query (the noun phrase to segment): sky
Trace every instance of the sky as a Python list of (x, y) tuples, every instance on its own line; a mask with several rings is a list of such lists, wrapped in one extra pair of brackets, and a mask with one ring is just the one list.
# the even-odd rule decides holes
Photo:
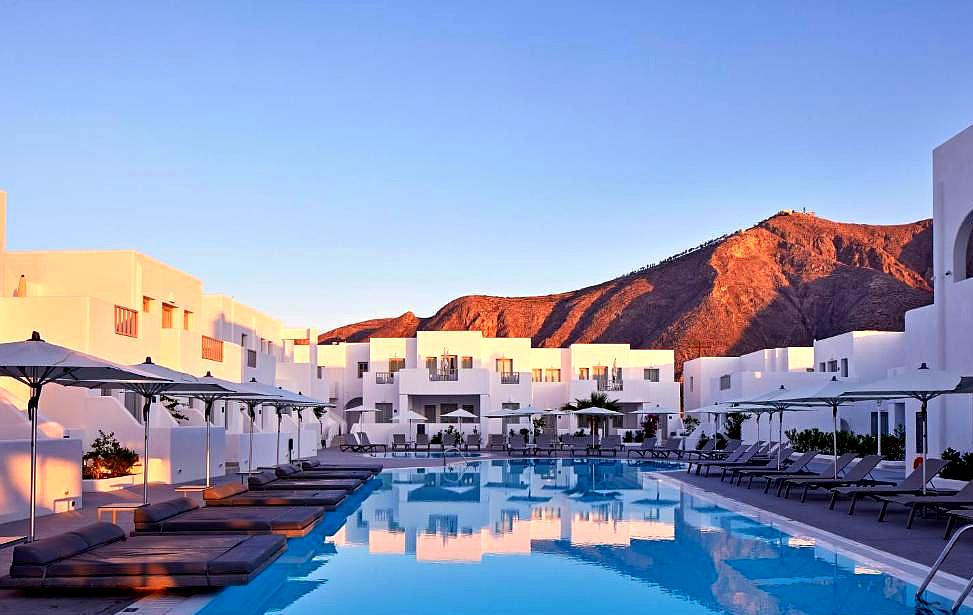
[(484, 2), (32, 2), (0, 0), (0, 189), (8, 193), (8, 249), (136, 249), (197, 276), (208, 291), (225, 293), (294, 325), (321, 329), (410, 310), (427, 317), (450, 299), (466, 294), (521, 295), (565, 291), (600, 282), (720, 235), (749, 226), (781, 209), (804, 207), (830, 219), (869, 223), (902, 223), (931, 216), (931, 149), (973, 123), (973, 3), (965, 2)]

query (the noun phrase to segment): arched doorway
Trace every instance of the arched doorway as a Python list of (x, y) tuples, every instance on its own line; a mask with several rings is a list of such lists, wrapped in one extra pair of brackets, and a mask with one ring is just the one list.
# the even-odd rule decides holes
[(962, 222), (960, 226), (954, 243), (952, 277), (955, 282), (962, 281), (973, 277), (973, 211), (970, 211)]

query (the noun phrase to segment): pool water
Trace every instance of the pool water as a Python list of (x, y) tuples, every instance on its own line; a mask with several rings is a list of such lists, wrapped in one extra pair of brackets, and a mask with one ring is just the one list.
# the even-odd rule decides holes
[[(521, 613), (552, 615), (627, 613), (778, 615), (901, 615), (917, 612), (912, 585), (815, 544), (812, 538), (795, 537), (726, 510), (666, 479), (664, 472), (679, 467), (662, 462), (532, 460), (481, 461), (436, 468), (390, 470), (383, 473), (332, 513), (307, 537), (289, 540), (287, 552), (247, 586), (223, 589), (201, 613), (310, 615), (324, 613), (411, 615), (444, 612), (466, 615)], [(932, 612), (945, 612), (948, 601), (932, 595)]]

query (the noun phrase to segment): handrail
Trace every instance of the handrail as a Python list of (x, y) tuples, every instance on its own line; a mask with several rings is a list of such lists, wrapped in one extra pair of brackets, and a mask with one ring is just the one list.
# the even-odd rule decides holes
[(454, 369), (445, 369), (443, 370), (429, 372), (429, 377), (430, 381), (458, 381), (458, 372)]
[(393, 384), (394, 380), (395, 372), (375, 372), (375, 380), (376, 384)]
[[(921, 600), (921, 596), (925, 591), (944, 562), (958, 541), (961, 535), (973, 528), (973, 524), (969, 524), (955, 531), (925, 578), (918, 588), (915, 595), (917, 600)], [(960, 608), (967, 597), (973, 589), (973, 577), (971, 577), (967, 584), (952, 605), (951, 612), (955, 613)]]

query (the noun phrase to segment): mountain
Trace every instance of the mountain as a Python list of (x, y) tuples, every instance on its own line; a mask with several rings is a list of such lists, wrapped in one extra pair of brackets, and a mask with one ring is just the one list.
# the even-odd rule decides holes
[(536, 346), (561, 347), (577, 342), (626, 342), (637, 348), (675, 348), (678, 364), (700, 355), (735, 355), (763, 348), (798, 345), (852, 330), (902, 330), (905, 311), (932, 303), (932, 220), (898, 225), (864, 225), (831, 221), (811, 214), (783, 211), (754, 226), (717, 239), (656, 264), (594, 286), (553, 295), (522, 297), (466, 296), (453, 300), (427, 319), (409, 313), (342, 326), (319, 336), (319, 343), (366, 340), (372, 337), (407, 337), (419, 330), (480, 330), (488, 337), (530, 337)]

